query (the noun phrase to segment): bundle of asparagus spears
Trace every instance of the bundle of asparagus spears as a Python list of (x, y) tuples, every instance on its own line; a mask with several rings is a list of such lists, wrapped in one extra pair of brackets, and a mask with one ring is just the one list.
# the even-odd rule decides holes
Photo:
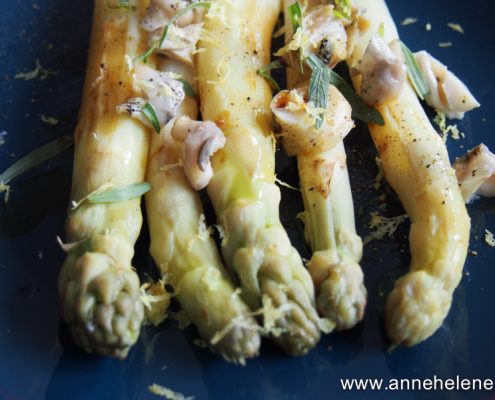
[[(439, 75), (437, 61), (427, 54), (420, 64), (401, 42), (383, 0), (328, 1), (318, 0), (137, 0), (119, 1), (95, 0), (92, 38), (81, 112), (75, 135), (75, 156), (71, 205), (67, 222), (67, 257), (58, 279), (64, 317), (77, 343), (88, 351), (124, 358), (137, 339), (146, 314), (154, 321), (163, 321), (170, 296), (164, 284), (173, 286), (173, 294), (210, 348), (231, 362), (241, 363), (258, 354), (261, 336), (269, 336), (290, 355), (303, 355), (317, 344), (320, 333), (353, 328), (363, 317), (367, 298), (361, 267), (362, 241), (356, 233), (352, 198), (343, 139), (354, 126), (353, 117), (367, 121), (388, 181), (400, 198), (411, 220), (411, 271), (397, 282), (386, 307), (386, 326), (392, 345), (413, 345), (434, 334), (447, 314), (455, 287), (459, 282), (469, 239), (469, 219), (444, 145), (427, 119), (417, 97), (426, 98), (435, 108), (459, 115), (478, 104), (469, 92), (446, 68), (436, 88), (423, 79), (429, 72)], [(305, 236), (314, 254), (306, 267), (279, 220), (280, 193), (275, 177), (275, 152), (277, 140), (290, 157), (296, 155), (304, 209)], [(150, 252), (163, 279), (141, 286), (132, 260), (142, 221), (140, 198), (144, 193), (150, 237)], [(205, 188), (216, 213), (221, 255), (208, 227), (198, 190)], [(280, 12), (284, 12), (286, 45), (276, 53), (281, 59), (270, 65), (272, 34)], [(269, 68), (287, 66), (287, 88), (273, 95)], [(356, 92), (332, 70), (341, 60), (348, 63)]]

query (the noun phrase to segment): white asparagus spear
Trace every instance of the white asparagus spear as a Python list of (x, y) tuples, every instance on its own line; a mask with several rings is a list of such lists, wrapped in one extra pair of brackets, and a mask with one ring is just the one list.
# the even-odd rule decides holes
[[(143, 317), (143, 306), (139, 299), (139, 278), (131, 265), (135, 242), (139, 234), (142, 222), (139, 197), (127, 201), (99, 204), (83, 201), (75, 210), (71, 210), (67, 222), (67, 241), (78, 243), (70, 250), (59, 277), (59, 290), (62, 298), (63, 316), (70, 327), (75, 341), (86, 350), (123, 358), (138, 338)], [(108, 7), (107, 0), (95, 0), (92, 36), (81, 111), (75, 134), (75, 156), (71, 200), (78, 202), (89, 194), (111, 184), (117, 188), (144, 181), (149, 139), (148, 129), (128, 115), (118, 113), (116, 107), (128, 98), (136, 95), (133, 85), (131, 73), (126, 62), (127, 57), (134, 57), (144, 50), (145, 43), (139, 30), (139, 14), (145, 11), (145, 1), (139, 1), (138, 9), (134, 11)]]
[[(383, 126), (369, 124), (370, 133), (380, 156), (386, 180), (397, 193), (411, 221), (411, 228), (409, 240), (412, 259), (409, 272), (397, 281), (387, 300), (385, 314), (387, 331), (393, 345), (414, 345), (428, 338), (440, 327), (450, 308), (453, 293), (461, 278), (469, 240), (470, 222), (445, 145), (430, 123), (411, 85), (406, 82), (397, 96), (377, 106), (385, 122)], [(384, 0), (353, 0), (354, 5), (363, 12), (362, 22), (358, 24), (362, 29), (354, 38), (353, 51), (347, 61), (350, 67), (358, 67), (372, 36), (382, 29), (386, 44), (399, 37), (396, 28)], [(361, 87), (360, 76), (353, 77), (355, 87)]]
[[(305, 237), (314, 253), (308, 265), (316, 289), (318, 312), (334, 323), (337, 330), (350, 329), (363, 318), (366, 301), (366, 291), (363, 281), (363, 274), (359, 264), (362, 254), (362, 242), (356, 232), (352, 196), (346, 161), (346, 156), (343, 139), (353, 126), (350, 106), (337, 89), (331, 85), (329, 92), (328, 109), (325, 114), (321, 128), (315, 128), (315, 116), (306, 116), (310, 124), (294, 134), (298, 139), (296, 145), (292, 145), (291, 127), (284, 128), (283, 122), (294, 107), (290, 105), (285, 113), (277, 107), (278, 100), (283, 97), (285, 91), (278, 94), (272, 103), (272, 109), (276, 119), (282, 126), (282, 141), (286, 149), (291, 149), (290, 155), (297, 155), (301, 190), (304, 202), (303, 220), (305, 224)], [(315, 8), (310, 5), (304, 9), (304, 31), (308, 37), (316, 36), (310, 32), (325, 32), (311, 48), (317, 48), (334, 36), (336, 32), (345, 31), (341, 23), (335, 19), (330, 6)], [(309, 86), (309, 82), (301, 73), (300, 68), (287, 70), (289, 88), (293, 88), (297, 81), (298, 87)], [(293, 40), (293, 31), (288, 10), (294, 1), (284, 0), (284, 9), (286, 42)], [(303, 137), (307, 138), (308, 146), (301, 146)], [(297, 126), (297, 121), (292, 121), (292, 126)], [(326, 33), (326, 26), (332, 28)], [(307, 90), (303, 98), (308, 98)]]
[[(243, 363), (246, 358), (255, 356), (258, 352), (260, 341), (257, 323), (251, 315), (250, 311), (234, 288), (222, 264), (215, 244), (206, 226), (202, 206), (197, 192), (190, 185), (184, 169), (190, 164), (198, 165), (198, 158), (190, 160), (184, 152), (184, 138), (176, 132), (180, 130), (194, 136), (200, 136), (193, 129), (198, 123), (187, 119), (181, 121), (181, 116), (187, 116), (196, 120), (198, 112), (198, 100), (188, 95), (172, 121), (162, 129), (160, 134), (153, 134), (151, 138), (147, 178), (152, 188), (146, 195), (146, 204), (147, 216), (150, 233), (150, 251), (161, 272), (174, 287), (178, 301), (196, 326), (205, 342), (226, 359), (234, 362)], [(195, 88), (195, 69), (182, 62), (169, 59), (161, 62), (159, 66), (160, 71), (177, 74)]]
[(216, 153), (212, 160), (214, 176), (207, 188), (220, 224), (225, 232), (225, 239), (222, 248), (225, 262), (235, 273), (239, 281), (243, 297), (253, 309), (263, 306), (264, 327), (271, 332), (275, 340), (289, 353), (295, 355), (303, 354), (315, 345), (319, 338), (319, 319), (314, 308), (314, 290), (312, 281), (298, 253), (292, 246), (279, 218), (280, 191), (275, 184), (274, 167), (274, 145), (271, 133), (272, 120), (270, 110), (271, 91), (264, 79), (256, 74), (256, 70), (268, 63), (272, 33), (281, 5), (279, 0), (219, 0), (212, 2), (218, 11), (214, 16), (205, 19), (205, 34), (198, 46), (204, 49), (197, 56), (202, 118), (216, 122), (226, 135), (226, 146)]

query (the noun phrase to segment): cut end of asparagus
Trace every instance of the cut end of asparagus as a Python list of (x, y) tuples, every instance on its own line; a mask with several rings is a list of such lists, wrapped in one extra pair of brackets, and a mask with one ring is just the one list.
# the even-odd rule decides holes
[(387, 333), (393, 346), (412, 346), (430, 337), (441, 325), (449, 310), (451, 299), (451, 295), (443, 286), (442, 282), (423, 271), (416, 271), (406, 275), (397, 281), (387, 300), (385, 312)]
[(76, 260), (69, 255), (60, 276), (60, 286), (63, 304), (63, 315), (71, 330), (75, 342), (87, 351), (103, 355), (109, 355), (120, 359), (125, 358), (130, 348), (138, 339), (144, 315), (143, 305), (139, 297), (139, 280), (135, 272), (130, 268), (119, 267), (107, 254), (86, 252)]
[(339, 331), (349, 329), (353, 327), (363, 319), (366, 302), (367, 292), (363, 282), (364, 276), (359, 264), (350, 258), (342, 258), (334, 251), (319, 251), (314, 253), (308, 266), (311, 275), (315, 284), (317, 296), (317, 308), (320, 314), (324, 317), (335, 323), (335, 329)]

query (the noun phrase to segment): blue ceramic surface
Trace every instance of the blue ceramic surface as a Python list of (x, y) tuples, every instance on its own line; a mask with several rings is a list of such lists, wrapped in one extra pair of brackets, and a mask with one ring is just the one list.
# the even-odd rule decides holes
[[(401, 348), (387, 355), (382, 314), (384, 299), (379, 296), (408, 265), (407, 225), (402, 226), (392, 239), (372, 243), (366, 246), (362, 263), (369, 293), (365, 321), (351, 331), (323, 337), (317, 349), (302, 358), (288, 358), (270, 343), (264, 343), (261, 356), (243, 367), (231, 365), (194, 344), (195, 330), (179, 331), (171, 321), (159, 328), (144, 328), (139, 342), (124, 362), (85, 354), (73, 346), (66, 328), (60, 323), (60, 309), (56, 286), (57, 275), (64, 257), (55, 240), (56, 235), (63, 235), (65, 212), (70, 187), (72, 156), (70, 151), (14, 181), (9, 204), (0, 204), (0, 399), (153, 399), (147, 387), (155, 382), (199, 399), (287, 399), (494, 398), (494, 392), (342, 392), (339, 378), (427, 378), (438, 377), (495, 378), (493, 335), (495, 331), (495, 250), (484, 242), (484, 228), (495, 231), (495, 199), (480, 199), (468, 207), (472, 222), (471, 248), (478, 256), (468, 256), (462, 281), (455, 293), (452, 309), (445, 323), (432, 338), (413, 348)], [(0, 0), (0, 132), (6, 131), (5, 143), (0, 148), (0, 171), (22, 156), (49, 140), (74, 130), (80, 103), (91, 21), (92, 1), (38, 0), (34, 1)], [(414, 50), (427, 49), (461, 77), (483, 105), (458, 124), (467, 138), (448, 142), (451, 159), (482, 141), (495, 150), (495, 79), (493, 74), (495, 42), (495, 3), (486, 0), (475, 2), (460, 1), (390, 0), (390, 8), (397, 22), (409, 17), (419, 18), (416, 24), (399, 27), (402, 39)], [(357, 128), (346, 140), (353, 183), (359, 233), (367, 235), (368, 212), (377, 209), (377, 194), (369, 186), (376, 174), (375, 151), (366, 132)], [(302, 206), (298, 194), (284, 189), (281, 215), (294, 243), (307, 256), (300, 225), (294, 218)], [(44, 80), (14, 80), (15, 73), (34, 69), (36, 59), (46, 68), (59, 73)], [(145, 227), (137, 248), (135, 264), (147, 271), (153, 268), (147, 253), (148, 241)], [(279, 176), (286, 181), (297, 183), (294, 163), (280, 156)], [(397, 215), (403, 211), (387, 187), (381, 189), (391, 199), (387, 215)], [(41, 122), (41, 114), (56, 117), (61, 122), (54, 126)], [(446, 22), (460, 23), (465, 31), (463, 35), (448, 28)], [(438, 42), (452, 42), (452, 47), (440, 48)], [(431, 32), (424, 29), (427, 22), (432, 24)]]

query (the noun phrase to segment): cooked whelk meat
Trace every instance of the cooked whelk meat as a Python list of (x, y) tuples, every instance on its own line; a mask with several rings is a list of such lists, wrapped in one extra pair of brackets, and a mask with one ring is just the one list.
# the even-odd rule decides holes
[(347, 36), (345, 29), (341, 20), (333, 17), (333, 6), (324, 6), (311, 11), (305, 18), (305, 29), (309, 39), (309, 46), (305, 49), (306, 57), (312, 53), (317, 54), (320, 59), (327, 65), (332, 68), (339, 62), (346, 58)]
[[(165, 27), (178, 12), (194, 2), (190, 0), (151, 0), (147, 12), (147, 14), (141, 23), (141, 27), (145, 30), (149, 32)], [(188, 11), (178, 19), (177, 24), (180, 27), (184, 27), (193, 24), (201, 22), (204, 14), (204, 8), (199, 7)]]
[(210, 161), (211, 156), (225, 145), (226, 140), (222, 131), (212, 121), (195, 121), (186, 116), (178, 118), (171, 131), (173, 139), (183, 143), (183, 145), (181, 157), (185, 174), (189, 182), (194, 189), (200, 190), (206, 187), (213, 176), (213, 170)]
[(141, 111), (146, 104), (146, 101), (142, 98), (129, 98), (127, 102), (117, 106), (116, 108), (118, 112), (123, 113), (129, 113), (133, 117), (139, 119), (146, 124), (147, 124), (142, 117)]
[[(189, 65), (194, 65), (194, 51), (200, 36), (203, 23), (192, 24), (182, 28), (171, 28), (167, 37), (162, 44), (158, 51), (163, 53), (172, 58), (176, 59)], [(159, 40), (162, 32), (160, 31), (151, 35), (152, 41), (154, 42)]]
[(432, 107), (439, 111), (444, 113), (449, 118), (463, 119), (464, 113), (480, 106), (480, 105), (463, 82), (450, 71), (447, 67), (425, 51), (421, 51), (414, 54), (417, 63), (423, 74), (430, 89), (430, 93), (426, 98), (426, 102)]
[[(168, 56), (193, 66), (193, 53), (200, 36), (203, 23), (204, 7), (198, 7), (184, 13), (177, 21), (174, 25), (170, 27), (166, 38), (158, 50)], [(177, 0), (152, 0), (146, 16), (141, 23), (141, 27), (150, 33), (149, 38), (150, 46), (159, 41), (165, 27), (178, 12), (193, 3), (193, 1)]]
[(142, 97), (130, 98), (124, 103), (116, 107), (117, 111), (123, 113), (128, 113), (135, 118), (139, 119), (144, 124), (150, 126), (151, 124), (150, 120), (143, 115), (142, 110), (148, 102), (151, 105), (156, 115), (160, 127), (163, 128), (170, 120), (174, 118), (185, 97), (185, 93), (182, 83), (167, 74), (142, 65), (139, 65), (134, 68), (134, 85), (141, 91)]
[(463, 197), (466, 203), (470, 202), (478, 195), (487, 197), (491, 197), (495, 196), (495, 155), (484, 144), (480, 144), (471, 150), (465, 155), (457, 159), (454, 164), (455, 171)]
[(185, 97), (183, 85), (181, 82), (171, 77), (170, 75), (142, 65), (137, 65), (134, 70), (134, 78), (137, 85), (142, 90), (143, 96), (153, 107), (161, 127), (165, 126), (176, 114)]
[[(290, 91), (284, 90), (278, 93), (271, 102), (271, 109), (281, 129), (281, 136), (284, 148), (288, 155), (298, 155), (327, 150), (333, 147), (343, 139), (354, 125), (351, 115), (351, 106), (339, 91), (334, 86), (330, 84), (328, 105), (325, 110), (315, 109), (308, 101), (308, 87), (299, 88)], [(315, 128), (315, 118), (323, 112), (323, 122), (320, 128)]]
[(385, 102), (398, 96), (406, 80), (406, 68), (401, 58), (397, 56), (393, 49), (380, 37), (375, 34), (371, 40), (358, 67), (359, 72), (362, 74), (361, 91), (361, 96), (366, 103), (371, 106), (376, 106)]
[(347, 35), (342, 20), (335, 18), (333, 14), (333, 6), (327, 5), (315, 8), (304, 16), (304, 20), (301, 28), (296, 31), (291, 41), (284, 47), (275, 54), (281, 56), (293, 69), (300, 70), (301, 60), (306, 58), (312, 54), (316, 55), (324, 63), (332, 68), (339, 62), (345, 59), (347, 55)]

